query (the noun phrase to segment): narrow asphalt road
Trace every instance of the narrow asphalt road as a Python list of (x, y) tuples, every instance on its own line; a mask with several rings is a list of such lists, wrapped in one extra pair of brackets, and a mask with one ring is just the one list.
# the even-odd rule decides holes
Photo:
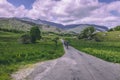
[[(35, 67), (31, 71), (28, 75), (27, 73), (27, 78), (26, 76), (22, 77), (21, 78), (19, 74), (15, 75), (14, 73), (13, 78), (16, 80), (120, 80), (120, 65), (118, 64), (110, 63), (97, 58), (92, 56), (79, 51), (72, 47), (69, 47), (69, 49), (66, 49), (64, 46), (65, 50), (65, 55), (62, 57), (58, 59), (54, 60), (48, 61), (41, 63)], [(26, 75), (23, 73), (22, 73), (22, 74)]]

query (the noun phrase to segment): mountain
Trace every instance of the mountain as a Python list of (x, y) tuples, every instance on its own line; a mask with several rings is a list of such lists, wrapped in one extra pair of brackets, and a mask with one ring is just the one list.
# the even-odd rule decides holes
[[(49, 32), (57, 32), (62, 31), (62, 30), (56, 27), (52, 26), (52, 27), (46, 24), (38, 24), (34, 22), (35, 21), (31, 19), (27, 20), (23, 20), (18, 18), (0, 18), (0, 28), (2, 29), (6, 29), (11, 30), (12, 29), (20, 31), (29, 31), (31, 27), (36, 26), (38, 26), (42, 31)], [(31, 22), (31, 20), (32, 20), (32, 21)]]
[[(74, 32), (79, 33), (84, 29), (90, 26), (92, 26), (97, 30), (95, 31), (101, 32), (108, 31), (108, 28), (105, 26), (96, 25), (92, 24), (76, 24), (74, 25), (67, 25), (68, 29), (67, 27), (67, 31), (70, 32)], [(69, 26), (70, 27), (68, 27), (68, 26)]]
[(26, 23), (28, 21), (22, 21), (16, 18), (0, 18), (0, 28), (5, 29), (11, 30), (12, 29), (22, 31), (28, 31), (34, 24), (33, 22), (32, 24)]
[(87, 27), (92, 26), (96, 29), (96, 30), (102, 32), (100, 31), (104, 32), (102, 31), (106, 31), (109, 29), (105, 26), (103, 26), (91, 24), (77, 24), (65, 25), (58, 23), (51, 22), (49, 21), (42, 20), (38, 19), (40, 20), (35, 20), (27, 18), (0, 18), (0, 28), (7, 29), (13, 29), (23, 31), (29, 31), (31, 27), (36, 26), (38, 26), (42, 31), (51, 32), (62, 32), (67, 33), (71, 32), (75, 33), (79, 33), (84, 29)]
[(28, 21), (38, 24), (44, 24), (56, 27), (63, 29), (65, 28), (65, 26), (61, 24), (48, 21), (37, 19), (39, 20), (35, 20), (27, 18), (21, 18), (21, 20)]
[(37, 19), (39, 20), (35, 20), (27, 18), (25, 19), (21, 19), (23, 20), (30, 21), (37, 24), (45, 24), (59, 28), (65, 30), (67, 32), (73, 32), (78, 33), (87, 27), (92, 26), (96, 29), (96, 30), (102, 32), (100, 31), (104, 32), (102, 31), (107, 31), (108, 29), (108, 27), (104, 26), (97, 25), (91, 24), (75, 24), (65, 25), (58, 23), (56, 23), (48, 21)]

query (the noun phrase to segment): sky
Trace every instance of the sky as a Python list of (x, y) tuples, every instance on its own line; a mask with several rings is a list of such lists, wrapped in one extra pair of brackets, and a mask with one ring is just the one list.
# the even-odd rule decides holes
[(65, 25), (72, 24), (93, 24), (102, 25), (110, 27), (114, 27), (115, 26), (120, 25), (120, 0), (0, 0), (0, 17), (7, 17), (5, 18), (16, 17), (20, 18), (27, 17), (33, 19), (40, 19), (54, 22), (59, 23), (61, 23)]

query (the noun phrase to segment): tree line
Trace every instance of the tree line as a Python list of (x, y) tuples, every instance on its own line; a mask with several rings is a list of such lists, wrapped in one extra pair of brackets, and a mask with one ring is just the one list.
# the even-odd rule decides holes
[(22, 31), (14, 29), (10, 29), (0, 28), (0, 31), (8, 32), (19, 33), (23, 33), (25, 31)]

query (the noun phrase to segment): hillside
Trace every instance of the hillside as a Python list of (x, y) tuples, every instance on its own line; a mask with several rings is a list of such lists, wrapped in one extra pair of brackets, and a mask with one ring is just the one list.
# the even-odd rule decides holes
[(33, 25), (23, 22), (15, 18), (0, 18), (0, 28), (5, 29), (10, 29), (8, 30), (13, 29), (21, 31), (28, 31)]
[(4, 29), (8, 29), (10, 30), (12, 29), (22, 31), (29, 31), (32, 26), (38, 26), (42, 31), (47, 32), (63, 32), (68, 33), (72, 32), (79, 33), (84, 29), (87, 27), (92, 26), (98, 31), (103, 32), (108, 30), (109, 29), (105, 26), (101, 26), (92, 24), (78, 24), (64, 25), (57, 23), (46, 21), (42, 20), (38, 19), (40, 20), (35, 20), (27, 18), (0, 18), (0, 28)]
[(48, 21), (37, 19), (39, 20), (35, 20), (27, 18), (21, 18), (21, 20), (28, 21), (38, 24), (46, 24), (52, 26), (54, 26), (60, 29), (65, 30), (65, 32), (69, 33), (70, 32), (80, 33), (81, 31), (87, 27), (92, 26), (98, 31), (103, 32), (103, 31), (107, 31), (109, 29), (105, 26), (103, 26), (91, 24), (75, 24), (65, 25), (58, 23)]
[(31, 27), (36, 26), (38, 26), (41, 30), (47, 32), (45, 31), (56, 32), (62, 31), (56, 27), (53, 27), (52, 25), (52, 27), (48, 25), (42, 24), (37, 24), (29, 21), (25, 21), (17, 18), (0, 18), (0, 28), (3, 29), (7, 29), (11, 30), (12, 29), (20, 31), (29, 31)]
[(95, 37), (101, 41), (118, 41), (116, 42), (120, 41), (120, 31), (112, 31), (110, 32), (100, 32), (95, 35)]
[(108, 28), (104, 26), (95, 25), (93, 24), (94, 25), (90, 24), (81, 24), (77, 25), (73, 27), (71, 25), (71, 28), (68, 28), (67, 31), (70, 32), (70, 31), (74, 32), (79, 33), (84, 29), (90, 26), (94, 27), (96, 30), (96, 31), (103, 32), (108, 30)]

